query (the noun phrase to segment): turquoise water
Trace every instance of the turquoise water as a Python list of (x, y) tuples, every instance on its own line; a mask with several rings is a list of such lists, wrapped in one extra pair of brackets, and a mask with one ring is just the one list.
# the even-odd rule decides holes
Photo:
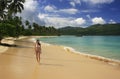
[(87, 54), (97, 55), (109, 58), (114, 59), (120, 60), (120, 36), (85, 36), (81, 37), (71, 36), (62, 36), (58, 37), (46, 37), (40, 38), (40, 40), (47, 43), (61, 45), (68, 46), (73, 48), (77, 51)]

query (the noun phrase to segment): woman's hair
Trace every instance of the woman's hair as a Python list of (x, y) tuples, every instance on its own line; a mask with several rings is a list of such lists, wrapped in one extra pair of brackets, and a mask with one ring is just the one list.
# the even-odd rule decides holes
[(40, 44), (39, 40), (36, 40), (38, 45), (40, 45)]

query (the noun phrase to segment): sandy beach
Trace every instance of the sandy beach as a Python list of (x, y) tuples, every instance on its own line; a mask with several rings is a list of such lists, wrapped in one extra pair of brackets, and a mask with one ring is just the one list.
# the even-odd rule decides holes
[[(14, 44), (14, 40), (13, 42), (14, 39), (10, 37), (11, 38), (6, 38), (1, 41), (3, 43), (9, 44), (10, 45)], [(8, 50), (8, 47), (4, 46), (0, 46), (0, 53), (3, 53)]]
[[(18, 46), (16, 47), (8, 47), (10, 48), (6, 51), (3, 51), (3, 53), (0, 53), (0, 78), (3, 79), (120, 79), (120, 66), (118, 65), (112, 65), (105, 62), (93, 59), (90, 58), (85, 56), (76, 54), (65, 50), (64, 47), (55, 45), (50, 45), (42, 43), (42, 49), (41, 60), (40, 64), (37, 63), (35, 57), (34, 47), (34, 43), (28, 39), (22, 38), (24, 39), (14, 41), (14, 45), (15, 44)], [(0, 52), (2, 48), (0, 46)]]

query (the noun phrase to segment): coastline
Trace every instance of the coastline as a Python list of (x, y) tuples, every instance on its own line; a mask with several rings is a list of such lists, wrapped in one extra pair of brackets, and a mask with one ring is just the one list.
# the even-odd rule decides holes
[(120, 60), (111, 59), (109, 58), (97, 55), (88, 54), (82, 53), (78, 51), (77, 51), (73, 48), (71, 47), (63, 46), (66, 51), (76, 54), (81, 55), (88, 58), (93, 59), (100, 61), (106, 62), (107, 63), (111, 65), (118, 66), (120, 66)]
[[(89, 54), (82, 53), (78, 51), (77, 52), (74, 48), (66, 46), (58, 45), (55, 46), (62, 47), (63, 47), (63, 48), (65, 51), (80, 55), (87, 57), (91, 59), (93, 59), (105, 62), (112, 65), (119, 65), (120, 67), (120, 60), (112, 59), (101, 56)], [(47, 38), (52, 37), (57, 37), (55, 36), (20, 36), (17, 40), (25, 39), (26, 38), (30, 38), (29, 41), (34, 42), (36, 41), (34, 40), (38, 38), (49, 37)], [(3, 38), (2, 43), (10, 44), (10, 45), (14, 44), (14, 40), (15, 40), (17, 39), (12, 37), (8, 37), (4, 39)], [(9, 49), (9, 47), (4, 46), (0, 46), (0, 53), (3, 53)], [(52, 45), (54, 44), (44, 43), (46, 42), (40, 42), (43, 44), (47, 46)]]
[(36, 37), (27, 37), (27, 39), (22, 39), (22, 41), (15, 41), (15, 44), (21, 46), (19, 47), (13, 47), (9, 48), (6, 52), (1, 54), (0, 57), (0, 77), (4, 79), (9, 79), (7, 78), (14, 79), (120, 79), (120, 66), (113, 66), (103, 62), (80, 55), (72, 53), (70, 50), (65, 50), (63, 46), (48, 44), (42, 42), (42, 49), (41, 60), (40, 64), (37, 63), (34, 52), (34, 42), (30, 42)]
[[(86, 53), (83, 53), (75, 50), (74, 48), (71, 47), (68, 47), (69, 46), (57, 45), (57, 44), (49, 44), (49, 43), (42, 42), (43, 44), (46, 44), (46, 45), (56, 45), (56, 46), (63, 47), (64, 50), (68, 52), (70, 52), (75, 54), (81, 55), (85, 57), (90, 58), (90, 59), (94, 59), (99, 61), (102, 61), (104, 62), (111, 65), (114, 65), (114, 66), (120, 66), (120, 60), (117, 60), (117, 59), (111, 59), (111, 58), (107, 58), (107, 57), (99, 56), (99, 55), (86, 54)], [(35, 38), (43, 38), (43, 37), (55, 37), (55, 36), (37, 36), (37, 37), (35, 37)], [(31, 41), (35, 41), (35, 39), (34, 38)], [(33, 36), (34, 37), (34, 36)]]

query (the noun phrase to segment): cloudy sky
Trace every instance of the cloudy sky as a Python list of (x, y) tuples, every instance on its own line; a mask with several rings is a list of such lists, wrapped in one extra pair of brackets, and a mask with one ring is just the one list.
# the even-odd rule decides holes
[(104, 24), (109, 23), (113, 24), (116, 23), (120, 23), (120, 0), (26, 0), (26, 2), (24, 4), (24, 8), (25, 8), (21, 14), (20, 14), (23, 18), (25, 20), (29, 20), (31, 22), (35, 22), (41, 25), (49, 26), (53, 26), (57, 28), (68, 26), (81, 27), (87, 27), (94, 24)]

